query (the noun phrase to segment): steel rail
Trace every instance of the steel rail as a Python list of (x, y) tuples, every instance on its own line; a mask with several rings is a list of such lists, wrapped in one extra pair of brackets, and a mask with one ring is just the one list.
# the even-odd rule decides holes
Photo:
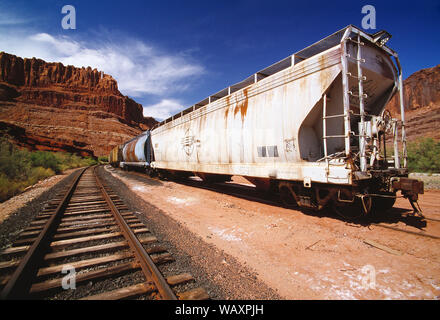
[(0, 296), (1, 299), (23, 299), (27, 294), (32, 283), (33, 277), (37, 271), (37, 267), (43, 258), (45, 253), (48, 251), (51, 238), (55, 232), (61, 220), (62, 215), (70, 200), (82, 175), (88, 167), (82, 169), (71, 185), (67, 193), (57, 207), (55, 212), (51, 216), (40, 233), (36, 240), (35, 240), (3, 289)]
[(155, 284), (163, 300), (177, 300), (177, 298), (165, 279), (160, 272), (151, 258), (124, 219), (114, 204), (100, 180), (96, 172), (96, 167), (94, 167), (93, 171), (97, 184), (101, 191), (104, 198), (117, 222), (125, 239), (126, 239), (138, 262), (147, 280), (152, 280)]

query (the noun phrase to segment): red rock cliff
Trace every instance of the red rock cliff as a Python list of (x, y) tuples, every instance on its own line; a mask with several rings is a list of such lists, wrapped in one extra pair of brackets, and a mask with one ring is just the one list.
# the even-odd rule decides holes
[(48, 63), (40, 59), (24, 59), (0, 51), (0, 117), (1, 127), (8, 127), (19, 143), (33, 149), (50, 150), (62, 150), (98, 156), (107, 154), (112, 147), (125, 141), (154, 125), (156, 121), (152, 118), (144, 118), (142, 112), (142, 106), (119, 92), (117, 82), (111, 76), (90, 68), (78, 68), (57, 63)]
[[(403, 93), (404, 99), (406, 127), (406, 132), (408, 140), (415, 140), (420, 137), (431, 137), (436, 139), (440, 139), (440, 108), (440, 64), (434, 67), (420, 70), (414, 73), (404, 81), (404, 88)], [(393, 116), (400, 119), (400, 106), (397, 94), (390, 102), (387, 107), (392, 112)]]

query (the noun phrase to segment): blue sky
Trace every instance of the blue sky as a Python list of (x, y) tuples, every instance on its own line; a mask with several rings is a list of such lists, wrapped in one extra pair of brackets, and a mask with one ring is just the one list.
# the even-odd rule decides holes
[[(241, 0), (237, 1), (221, 0), (192, 1), (188, 0), (138, 1), (50, 1), (38, 1), (6, 0), (0, 2), (0, 50), (24, 57), (37, 57), (49, 61), (56, 61), (77, 66), (91, 66), (110, 74), (117, 80), (121, 92), (133, 98), (144, 106), (144, 114), (162, 119), (179, 111), (279, 60), (350, 24), (361, 27), (363, 5), (369, 4), (376, 8), (376, 30), (365, 30), (372, 33), (384, 29), (394, 35), (388, 45), (399, 53), (405, 78), (417, 70), (440, 64), (440, 1), (325, 1)], [(61, 26), (62, 15), (61, 8), (67, 4), (73, 5), (76, 10), (76, 30), (64, 30)]]

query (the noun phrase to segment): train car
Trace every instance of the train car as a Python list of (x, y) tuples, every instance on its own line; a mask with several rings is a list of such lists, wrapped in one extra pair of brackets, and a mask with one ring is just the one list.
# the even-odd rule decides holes
[(132, 139), (125, 143), (122, 147), (122, 160), (120, 163), (120, 167), (123, 169), (137, 168), (144, 169), (150, 168), (151, 159), (153, 158), (153, 152), (151, 146), (151, 140), (150, 131), (145, 131), (140, 135)]
[(111, 150), (109, 156), (108, 155), (109, 164), (113, 166), (114, 167), (119, 167), (120, 163), (122, 160), (122, 149), (121, 145), (118, 145)]
[[(258, 72), (241, 82), (224, 89), (157, 125), (148, 133), (151, 138), (150, 167), (153, 171), (193, 173), (205, 179), (216, 178), (222, 180), (234, 175), (243, 176), (262, 190), (279, 192), (285, 203), (319, 210), (331, 204), (337, 210), (359, 208), (366, 214), (377, 209), (387, 209), (393, 206), (398, 190), (410, 200), (416, 213), (421, 213), (415, 205), (419, 194), (423, 192), (423, 182), (408, 178), (402, 85), (402, 73), (397, 53), (385, 45), (391, 35), (384, 31), (373, 34), (368, 34), (351, 25), (310, 46)], [(383, 108), (396, 93), (400, 97), (401, 119), (395, 119)], [(391, 147), (385, 143), (391, 139), (393, 143)]]

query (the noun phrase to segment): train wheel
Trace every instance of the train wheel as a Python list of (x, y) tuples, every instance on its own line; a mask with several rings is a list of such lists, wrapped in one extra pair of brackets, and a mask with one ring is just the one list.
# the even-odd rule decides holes
[(373, 205), (372, 197), (368, 196), (361, 197), (356, 197), (352, 203), (342, 202), (344, 203), (336, 202), (334, 200), (332, 208), (334, 212), (346, 219), (351, 220), (357, 219), (363, 217), (364, 217), (370, 213), (372, 209), (372, 203)]
[(145, 173), (152, 178), (153, 178), (157, 175), (155, 170), (150, 167), (146, 167), (148, 168), (145, 168)]
[(287, 185), (280, 185), (279, 188), (279, 192), (281, 201), (283, 204), (285, 206), (289, 208), (296, 207), (298, 207), (298, 204), (292, 194), (291, 191)]
[(394, 205), (396, 201), (396, 193), (387, 193), (383, 194), (386, 197), (374, 197), (373, 202), (372, 208), (372, 212), (375, 214), (379, 214), (384, 213), (391, 209)]
[(158, 176), (160, 180), (168, 180), (170, 175), (166, 170), (158, 170)]

